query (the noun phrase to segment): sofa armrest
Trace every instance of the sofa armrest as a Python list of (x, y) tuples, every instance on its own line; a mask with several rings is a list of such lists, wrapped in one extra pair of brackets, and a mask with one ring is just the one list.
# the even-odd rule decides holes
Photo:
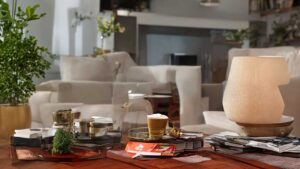
[(213, 84), (203, 83), (202, 86), (202, 96), (204, 97), (208, 97), (209, 99), (209, 110), (219, 111), (223, 110), (222, 101), (224, 88), (224, 84), (222, 83), (217, 83)]
[(51, 80), (49, 81), (43, 82), (37, 85), (36, 87), (36, 91), (58, 91), (58, 87), (59, 83), (63, 82), (60, 80)]
[(107, 82), (87, 81), (62, 81), (58, 83), (57, 92), (57, 101), (60, 103), (76, 103), (95, 104), (111, 104), (112, 96), (112, 82)]
[[(52, 92), (50, 91), (36, 91), (38, 92), (34, 92), (30, 98), (29, 97), (28, 103), (30, 106), (31, 112), (31, 116), (32, 122), (37, 123), (41, 123), (41, 119), (39, 107), (42, 104), (51, 102), (50, 101), (50, 100)], [(37, 125), (35, 125), (31, 127), (35, 127)]]

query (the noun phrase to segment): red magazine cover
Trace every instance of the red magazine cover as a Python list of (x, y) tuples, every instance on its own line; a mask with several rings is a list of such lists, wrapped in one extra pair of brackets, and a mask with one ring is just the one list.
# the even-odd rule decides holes
[(128, 142), (125, 149), (126, 151), (131, 157), (136, 155), (136, 154), (140, 155), (149, 156), (173, 156), (177, 155), (176, 149), (176, 145), (164, 143), (154, 143), (136, 142)]

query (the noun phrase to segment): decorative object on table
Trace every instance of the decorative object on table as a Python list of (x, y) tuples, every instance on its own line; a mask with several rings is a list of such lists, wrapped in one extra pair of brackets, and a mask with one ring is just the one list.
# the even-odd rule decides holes
[(103, 17), (98, 17), (98, 31), (100, 34), (101, 41), (101, 45), (100, 49), (98, 48), (95, 49), (95, 55), (104, 55), (107, 51), (104, 47), (104, 40), (109, 37), (114, 33), (119, 32), (117, 33), (121, 33), (125, 32), (125, 27), (121, 26), (120, 23), (116, 22), (116, 18), (113, 14), (108, 21), (107, 19), (106, 21)]
[(113, 129), (113, 119), (108, 117), (92, 116), (91, 119), (80, 119), (79, 121), (75, 122), (75, 140), (77, 143), (88, 144), (113, 144), (120, 143), (121, 136), (121, 132)]
[(46, 13), (37, 14), (37, 11), (40, 5), (27, 6), (25, 11), (18, 5), (16, 0), (12, 0), (12, 5), (10, 8), (9, 4), (2, 0), (0, 0), (0, 8), (2, 15), (0, 15), (0, 27), (1, 31), (0, 40), (0, 85), (1, 92), (0, 93), (0, 98), (4, 103), (8, 103), (8, 105), (0, 105), (0, 138), (8, 139), (13, 133), (15, 129), (28, 128), (31, 123), (31, 115), (29, 106), (26, 104), (28, 99), (35, 90), (35, 85), (32, 79), (44, 77), (46, 68), (47, 70), (50, 66), (49, 60), (52, 56), (45, 47), (39, 46), (35, 37), (29, 34), (28, 27), (29, 23), (35, 20), (38, 20), (43, 17)]
[(67, 154), (71, 152), (71, 147), (74, 141), (74, 138), (72, 132), (70, 130), (60, 129), (62, 128), (58, 129), (57, 130), (54, 136), (52, 150), (50, 151), (54, 154)]
[(226, 116), (231, 120), (238, 123), (251, 124), (273, 124), (280, 123), (282, 116), (284, 107), (284, 103), (279, 89), (279, 85), (287, 84), (289, 81), (288, 67), (286, 62), (283, 57), (259, 56), (261, 57), (248, 57), (234, 57), (232, 63), (226, 87), (224, 92), (223, 105)]
[(256, 137), (273, 136), (284, 137), (289, 135), (293, 129), (292, 122), (293, 124), (294, 118), (292, 117), (283, 115), (280, 121), (281, 122), (269, 124), (257, 124), (245, 123), (241, 123), (237, 122), (238, 125), (242, 127), (241, 128), (245, 134), (245, 135), (249, 136)]
[(76, 133), (78, 138), (79, 137), (81, 136), (85, 137), (89, 136), (89, 125), (91, 121), (92, 123), (92, 119), (80, 119), (79, 121), (75, 122), (74, 127), (75, 125), (75, 135)]
[(67, 127), (72, 128), (73, 128), (74, 119), (79, 119), (80, 115), (80, 112), (72, 112), (72, 109), (67, 109), (65, 110), (59, 110), (55, 112), (53, 112), (53, 124), (54, 128), (55, 126), (57, 127), (61, 126), (67, 128)]
[(112, 128), (113, 124), (111, 123), (104, 122), (98, 121), (100, 122), (90, 122), (89, 125), (89, 134), (91, 138), (94, 138), (104, 136), (107, 134), (108, 128)]

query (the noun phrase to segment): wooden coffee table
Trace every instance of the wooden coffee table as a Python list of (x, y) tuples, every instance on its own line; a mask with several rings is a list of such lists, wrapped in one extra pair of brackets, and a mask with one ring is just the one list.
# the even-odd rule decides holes
[(106, 158), (95, 160), (76, 162), (56, 162), (34, 161), (22, 161), (12, 162), (10, 156), (10, 145), (6, 144), (2, 144), (0, 147), (0, 168), (7, 169), (101, 169), (103, 168), (116, 169), (178, 169), (182, 168), (189, 169), (199, 168), (212, 169), (224, 169), (228, 168), (233, 169), (240, 169), (244, 168), (251, 169), (259, 169), (263, 168), (268, 169), (278, 169), (278, 168), (256, 161), (243, 159), (236, 157), (224, 155), (209, 151), (200, 151), (196, 154), (203, 156), (211, 158), (212, 160), (194, 164), (181, 162), (170, 158), (164, 159), (158, 159), (147, 161), (134, 160), (134, 159), (122, 157), (109, 152)]
[(86, 161), (76, 162), (56, 162), (34, 161), (22, 161), (12, 162), (11, 157), (10, 150), (10, 146), (6, 144), (6, 145), (1, 144), (3, 145), (0, 145), (0, 168), (7, 169), (99, 169), (103, 168), (116, 169), (124, 168), (122, 169), (137, 169), (141, 167), (138, 167), (122, 162), (112, 159), (107, 158), (103, 159)]

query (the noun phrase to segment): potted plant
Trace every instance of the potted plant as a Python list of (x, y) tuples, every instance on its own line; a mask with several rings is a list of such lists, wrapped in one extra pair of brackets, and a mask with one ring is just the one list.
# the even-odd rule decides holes
[(101, 42), (101, 48), (96, 48), (95, 54), (98, 55), (102, 55), (109, 51), (104, 49), (104, 40), (112, 35), (112, 33), (118, 32), (121, 33), (125, 32), (125, 27), (121, 26), (121, 24), (117, 22), (116, 23), (115, 17), (113, 14), (109, 20), (105, 20), (103, 17), (99, 17), (98, 20), (98, 30), (100, 34)]
[(52, 148), (51, 152), (54, 154), (67, 154), (71, 152), (71, 147), (73, 143), (73, 136), (72, 132), (69, 131), (71, 130), (65, 130), (60, 128), (60, 129), (57, 130), (54, 137), (53, 142)]
[(44, 16), (46, 13), (38, 14), (36, 12), (40, 5), (29, 6), (24, 10), (20, 7), (17, 6), (17, 1), (13, 0), (11, 10), (8, 3), (4, 2), (4, 0), (0, 0), (0, 77), (0, 100), (5, 103), (0, 105), (0, 138), (7, 138), (12, 135), (15, 129), (22, 128), (26, 128), (30, 127), (31, 121), (31, 115), (29, 106), (26, 104), (28, 99), (35, 90), (35, 86), (32, 79), (35, 77), (39, 78), (45, 76), (45, 70), (51, 66), (49, 61), (52, 57), (46, 48), (38, 45), (35, 37), (30, 35), (27, 29), (30, 22), (37, 20)]
[(228, 42), (237, 43), (241, 45), (243, 44), (244, 40), (246, 40), (250, 38), (251, 30), (248, 28), (244, 29), (242, 29), (235, 31), (231, 31), (225, 32), (224, 38), (225, 36), (225, 38)]

